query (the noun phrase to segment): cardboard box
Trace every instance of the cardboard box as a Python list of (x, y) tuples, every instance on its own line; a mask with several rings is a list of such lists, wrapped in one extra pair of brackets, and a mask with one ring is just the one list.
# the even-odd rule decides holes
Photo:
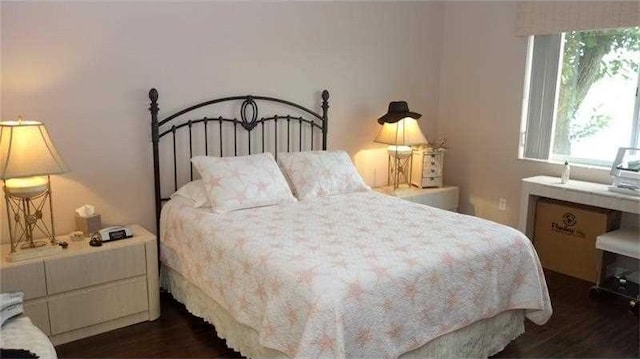
[(595, 283), (597, 278), (597, 261), (599, 253), (595, 246), (597, 236), (619, 228), (621, 212), (617, 211), (548, 199), (539, 199), (536, 208), (534, 234), (534, 243), (543, 267), (551, 270)]

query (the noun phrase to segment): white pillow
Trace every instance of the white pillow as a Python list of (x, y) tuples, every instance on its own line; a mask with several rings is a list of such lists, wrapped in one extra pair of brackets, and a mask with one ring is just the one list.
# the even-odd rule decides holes
[(370, 191), (370, 187), (366, 185), (354, 166), (348, 154), (343, 151), (309, 151), (307, 152), (285, 153), (278, 153), (278, 163), (292, 186), (294, 192), (299, 200), (322, 196), (365, 191)]
[(172, 198), (178, 197), (187, 199), (192, 201), (195, 208), (199, 208), (208, 207), (209, 204), (204, 185), (202, 180), (196, 180), (187, 183), (170, 196)]
[(232, 157), (218, 157), (198, 156), (190, 159), (202, 177), (205, 191), (213, 212), (218, 213), (223, 213), (235, 210), (293, 202), (296, 201), (283, 175), (270, 152), (255, 155)]

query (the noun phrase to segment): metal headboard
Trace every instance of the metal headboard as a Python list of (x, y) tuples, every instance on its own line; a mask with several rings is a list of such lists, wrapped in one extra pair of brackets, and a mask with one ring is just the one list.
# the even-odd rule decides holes
[[(215, 148), (209, 144), (209, 131), (216, 126), (219, 133), (217, 155), (221, 156), (238, 155), (238, 131), (246, 132), (248, 154), (273, 150), (275, 157), (284, 143), (278, 144), (278, 126), (286, 126), (286, 152), (296, 151), (292, 146), (292, 124), (298, 124), (298, 131), (293, 131), (293, 138), (297, 135), (298, 151), (318, 149), (318, 142), (314, 143), (314, 131), (321, 131), (321, 150), (327, 150), (327, 140), (328, 104), (329, 94), (327, 90), (322, 91), (321, 115), (303, 106), (286, 100), (270, 97), (249, 95), (220, 98), (199, 103), (180, 110), (162, 119), (158, 119), (158, 91), (153, 87), (149, 92), (153, 151), (156, 223), (157, 234), (160, 235), (160, 217), (162, 202), (169, 200), (168, 196), (162, 198), (159, 143), (163, 137), (172, 138), (173, 166), (173, 192), (179, 188), (178, 173), (178, 159), (176, 153), (176, 133), (182, 131), (188, 131), (188, 155), (189, 159), (194, 156), (193, 136), (197, 130), (203, 129), (204, 147), (204, 154), (209, 155)], [(240, 119), (221, 116), (217, 114), (188, 119), (187, 115), (198, 109), (217, 104), (231, 102), (241, 102), (240, 111)], [(258, 102), (267, 102), (279, 104), (291, 111), (295, 111), (301, 114), (296, 116), (276, 114), (258, 118)], [(223, 148), (224, 140), (230, 140), (223, 135), (223, 125), (228, 130), (232, 127), (233, 135), (233, 153), (224, 153)], [(252, 146), (252, 133), (255, 129), (261, 132), (261, 146), (257, 146), (260, 151), (255, 151), (256, 145)], [(273, 122), (273, 141), (265, 138), (265, 124)], [(307, 146), (303, 146), (303, 126), (307, 126), (309, 135)], [(193, 167), (189, 160), (189, 179), (193, 181)], [(271, 141), (274, 145), (266, 148)]]

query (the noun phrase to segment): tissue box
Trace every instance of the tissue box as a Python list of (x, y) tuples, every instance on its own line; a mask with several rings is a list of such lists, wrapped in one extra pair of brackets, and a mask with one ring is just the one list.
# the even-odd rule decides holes
[(95, 214), (89, 217), (82, 217), (75, 213), (75, 218), (76, 230), (83, 232), (84, 235), (89, 235), (101, 229), (101, 217), (99, 214)]

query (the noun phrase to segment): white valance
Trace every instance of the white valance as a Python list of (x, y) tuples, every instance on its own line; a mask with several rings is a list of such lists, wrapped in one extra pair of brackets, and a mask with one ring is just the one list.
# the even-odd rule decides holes
[(640, 1), (528, 1), (517, 3), (515, 31), (516, 35), (523, 36), (558, 33), (569, 31), (588, 30), (640, 26)]

